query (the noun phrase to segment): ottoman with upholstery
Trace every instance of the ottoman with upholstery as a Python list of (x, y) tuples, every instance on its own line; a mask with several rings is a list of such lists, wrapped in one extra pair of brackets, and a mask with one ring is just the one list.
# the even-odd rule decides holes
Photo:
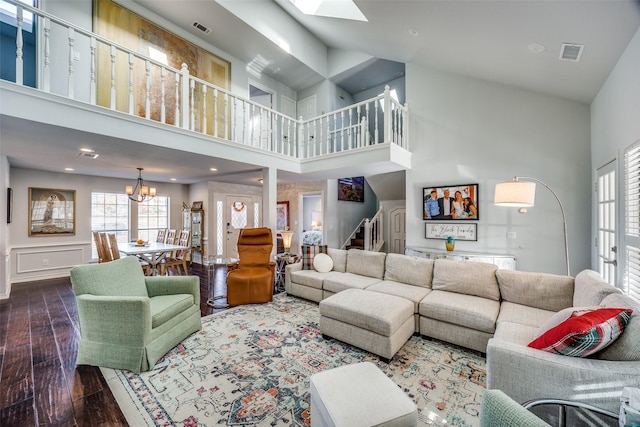
[(320, 330), (324, 336), (328, 336), (353, 345), (378, 355), (386, 359), (391, 359), (414, 333), (414, 304), (405, 298), (357, 289), (348, 289), (322, 300), (319, 304), (320, 320)]
[(417, 426), (418, 414), (416, 406), (409, 397), (404, 394), (397, 385), (372, 363), (365, 362), (347, 365), (317, 373), (312, 376), (310, 381), (311, 395), (311, 423), (312, 427), (337, 426), (361, 427), (382, 426)]

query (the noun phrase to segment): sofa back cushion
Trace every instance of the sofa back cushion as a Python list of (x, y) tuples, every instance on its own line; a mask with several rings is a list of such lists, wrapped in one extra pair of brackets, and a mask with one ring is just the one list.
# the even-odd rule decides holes
[(140, 296), (147, 297), (148, 295), (144, 274), (137, 258), (130, 256), (106, 263), (79, 265), (72, 268), (70, 275), (73, 290), (76, 296), (78, 295), (89, 294), (99, 296)]
[(346, 272), (374, 278), (383, 279), (384, 277), (385, 263), (386, 254), (381, 252), (365, 251), (357, 249), (349, 249), (348, 252), (347, 259)]
[(482, 297), (496, 301), (500, 301), (500, 293), (496, 276), (497, 265), (479, 262), (469, 262), (441, 259), (436, 259), (434, 265), (434, 269), (432, 285), (432, 290), (441, 290)]
[(328, 255), (332, 258), (333, 262), (333, 271), (342, 272), (343, 274), (346, 270), (347, 258), (347, 250), (339, 249), (328, 248)]
[(600, 274), (592, 270), (587, 269), (579, 273), (575, 278), (575, 288), (573, 300), (573, 306), (579, 307), (584, 306), (599, 305), (607, 295), (614, 293), (620, 293), (620, 290), (612, 286), (601, 277)]
[(602, 351), (594, 356), (599, 359), (617, 361), (640, 361), (640, 302), (620, 293), (613, 293), (605, 297), (600, 304), (601, 307), (612, 307), (621, 308), (625, 307), (633, 309), (631, 318), (625, 329), (624, 333), (614, 342)]
[(384, 280), (393, 281), (427, 288), (431, 288), (431, 284), (433, 276), (433, 272), (434, 260), (419, 257), (390, 253), (386, 255), (385, 266), (385, 271)]
[(574, 280), (571, 276), (566, 276), (543, 273), (539, 273), (505, 270), (498, 270), (496, 274), (499, 286), (501, 297), (504, 301), (520, 304), (532, 307), (556, 312), (569, 307), (573, 306), (574, 292)]

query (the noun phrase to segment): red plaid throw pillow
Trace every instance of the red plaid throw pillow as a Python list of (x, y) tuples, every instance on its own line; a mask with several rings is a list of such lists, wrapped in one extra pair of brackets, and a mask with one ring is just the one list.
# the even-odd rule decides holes
[(557, 325), (552, 327), (528, 344), (529, 347), (568, 356), (585, 357), (605, 348), (621, 335), (631, 318), (632, 310), (627, 308), (601, 308), (592, 310), (575, 310), (569, 318)]
[(313, 265), (313, 261), (316, 254), (321, 253), (328, 254), (328, 249), (327, 251), (328, 245), (322, 245), (318, 246), (316, 245), (302, 245), (302, 270), (312, 270), (314, 269)]

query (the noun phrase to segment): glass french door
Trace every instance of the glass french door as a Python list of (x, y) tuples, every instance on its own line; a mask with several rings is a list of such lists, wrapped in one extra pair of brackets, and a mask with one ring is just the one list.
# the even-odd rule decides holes
[(613, 286), (616, 286), (618, 275), (618, 263), (617, 258), (618, 246), (616, 230), (617, 226), (617, 209), (616, 196), (617, 192), (616, 171), (617, 163), (615, 160), (597, 170), (597, 182), (596, 186), (597, 200), (597, 222), (598, 226), (596, 243), (598, 256), (597, 259), (599, 272), (606, 281)]

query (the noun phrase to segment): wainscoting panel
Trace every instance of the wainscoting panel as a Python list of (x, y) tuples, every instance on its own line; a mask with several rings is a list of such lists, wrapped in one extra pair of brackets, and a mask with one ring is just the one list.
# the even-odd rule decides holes
[(72, 267), (76, 265), (85, 263), (87, 259), (90, 259), (90, 244), (75, 244), (42, 246), (34, 247), (13, 247), (11, 253), (12, 266), (11, 277), (11, 282), (13, 283), (62, 277), (68, 276)]

